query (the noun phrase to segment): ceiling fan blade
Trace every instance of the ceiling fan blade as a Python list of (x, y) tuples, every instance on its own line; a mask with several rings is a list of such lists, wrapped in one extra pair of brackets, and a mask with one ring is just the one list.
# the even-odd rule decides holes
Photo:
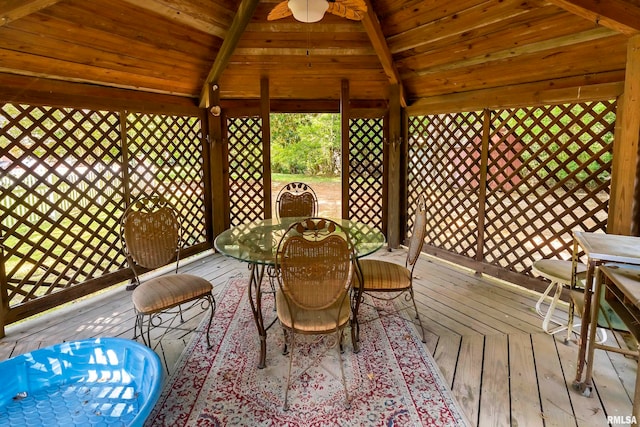
[(343, 17), (348, 19), (357, 21), (362, 20), (364, 16), (367, 11), (367, 7), (364, 1), (360, 0), (337, 0), (333, 2), (329, 1), (329, 7), (326, 11), (337, 16)]
[(284, 0), (276, 5), (267, 16), (267, 20), (272, 21), (270, 20), (275, 20), (285, 18), (292, 15), (292, 13), (288, 6), (288, 0)]
[(365, 0), (327, 0), (331, 3), (332, 2), (340, 3), (345, 6), (349, 8), (364, 12), (368, 11), (367, 10), (367, 6)]

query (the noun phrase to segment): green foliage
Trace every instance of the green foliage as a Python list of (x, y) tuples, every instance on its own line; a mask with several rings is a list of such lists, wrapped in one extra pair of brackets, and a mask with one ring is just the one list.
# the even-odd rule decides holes
[(606, 110), (611, 103), (605, 101), (589, 103), (517, 109), (512, 117), (504, 123), (505, 128), (510, 130), (517, 139), (525, 144), (526, 148), (518, 154), (526, 167), (519, 171), (522, 178), (530, 180), (529, 171), (535, 170), (536, 179), (548, 182), (549, 187), (556, 183), (563, 183), (568, 187), (583, 185), (589, 188), (595, 188), (610, 177), (610, 168), (604, 165), (610, 165), (612, 160), (613, 129), (616, 118), (615, 112)]
[(335, 183), (339, 184), (341, 181), (341, 176), (313, 176), (302, 174), (291, 174), (273, 173), (271, 176), (273, 183), (283, 183), (283, 184), (296, 181), (300, 182), (304, 182), (311, 185), (316, 184), (325, 183)]
[(273, 173), (333, 176), (340, 174), (341, 133), (340, 128), (340, 114), (271, 114), (270, 118), (271, 136), (271, 164)]

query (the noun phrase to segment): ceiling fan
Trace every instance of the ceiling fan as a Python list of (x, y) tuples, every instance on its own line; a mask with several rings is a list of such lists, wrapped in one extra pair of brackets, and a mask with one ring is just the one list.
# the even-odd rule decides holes
[(271, 11), (267, 17), (268, 20), (275, 20), (287, 17), (292, 15), (296, 20), (309, 23), (321, 20), (326, 12), (349, 19), (358, 21), (363, 19), (364, 15), (367, 11), (365, 0), (284, 0), (276, 5)]

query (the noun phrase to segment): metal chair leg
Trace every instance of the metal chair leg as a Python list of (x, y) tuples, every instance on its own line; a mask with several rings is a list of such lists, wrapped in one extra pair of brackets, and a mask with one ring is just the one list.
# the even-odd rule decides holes
[[(346, 409), (350, 409), (351, 405), (347, 387), (342, 357), (342, 352), (340, 348), (341, 346), (337, 344), (336, 346), (337, 350), (337, 356), (339, 360), (342, 382), (344, 390), (345, 396), (345, 405)], [(337, 336), (336, 338), (339, 344), (342, 340), (343, 330), (341, 329), (336, 332)]]
[(215, 297), (214, 299), (213, 295), (209, 295), (205, 298), (208, 300), (209, 305), (210, 315), (206, 331), (207, 348), (210, 350), (212, 347), (210, 336), (210, 329), (213, 322), (216, 306)]
[(422, 343), (426, 343), (426, 340), (424, 327), (420, 318), (416, 302), (415, 301), (413, 289), (412, 287), (409, 291), (410, 293), (416, 315), (416, 319), (417, 319), (420, 326), (421, 332), (421, 339)]
[(293, 357), (294, 350), (295, 344), (295, 333), (291, 333), (290, 336), (291, 341), (290, 345), (289, 366), (288, 371), (287, 382), (284, 399), (283, 410), (288, 412), (289, 408), (288, 399), (288, 394), (291, 381), (291, 376)]

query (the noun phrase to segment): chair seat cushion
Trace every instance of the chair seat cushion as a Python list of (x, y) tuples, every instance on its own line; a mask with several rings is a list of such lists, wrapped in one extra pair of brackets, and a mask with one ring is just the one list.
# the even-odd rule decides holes
[[(337, 322), (337, 327), (341, 328), (349, 321), (351, 310), (349, 297), (345, 297), (337, 301), (332, 306), (319, 310), (307, 310), (299, 311), (295, 317), (295, 331), (299, 333), (319, 333), (328, 332), (336, 330), (336, 321), (338, 317), (338, 310), (340, 310), (339, 315), (340, 317)], [(292, 320), (284, 294), (279, 288), (276, 292), (276, 305), (278, 317), (282, 326), (287, 328), (292, 329)]]
[[(364, 283), (363, 291), (398, 291), (408, 289), (411, 285), (411, 271), (402, 265), (385, 261), (370, 259), (359, 260), (360, 267)], [(359, 288), (360, 284), (358, 280), (354, 280), (354, 288)]]
[[(571, 284), (573, 266), (571, 260), (547, 259), (542, 259), (534, 262), (532, 268), (534, 272), (554, 282), (558, 282), (568, 286)], [(581, 263), (577, 263), (576, 268), (576, 272), (581, 279), (586, 274), (587, 266)]]
[(204, 278), (188, 274), (170, 274), (146, 281), (133, 290), (132, 297), (133, 305), (137, 312), (145, 314), (152, 313), (169, 308), (199, 297), (211, 292), (213, 288), (212, 284)]

